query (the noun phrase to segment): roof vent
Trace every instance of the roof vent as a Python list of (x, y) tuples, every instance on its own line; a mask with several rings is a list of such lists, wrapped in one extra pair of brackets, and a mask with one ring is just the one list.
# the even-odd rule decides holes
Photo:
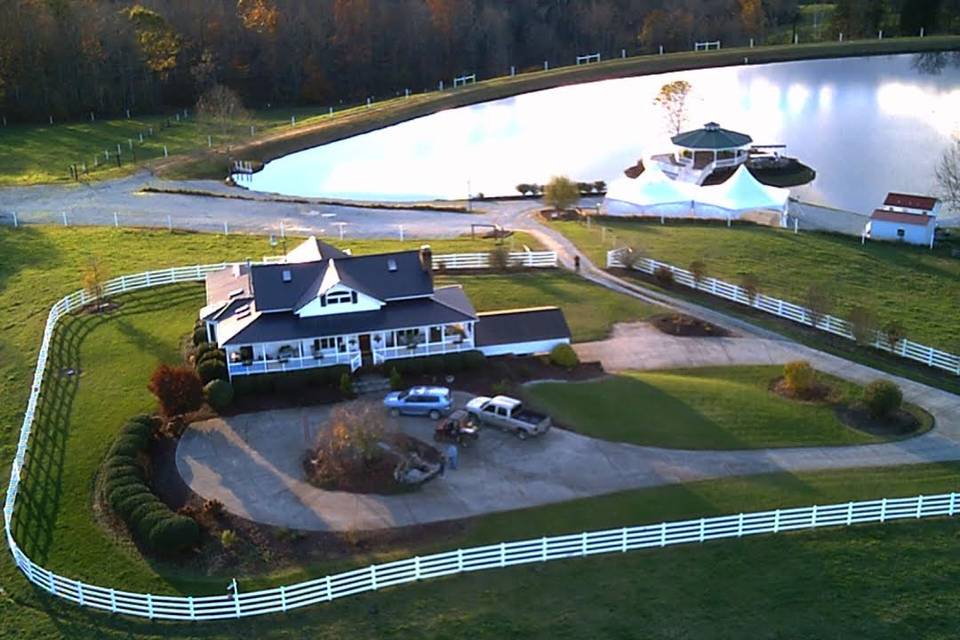
[(291, 282), (292, 280), (292, 274), (291, 270), (285, 268), (282, 272), (282, 281), (286, 283)]
[(396, 272), (398, 269), (397, 261), (393, 258), (387, 258), (387, 265), (388, 271), (392, 272)]

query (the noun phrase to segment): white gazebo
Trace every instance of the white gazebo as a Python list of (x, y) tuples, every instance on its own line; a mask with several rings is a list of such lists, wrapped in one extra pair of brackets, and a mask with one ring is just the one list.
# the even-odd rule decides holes
[(747, 161), (752, 140), (749, 135), (725, 129), (715, 122), (709, 122), (700, 129), (679, 133), (670, 139), (676, 148), (673, 154), (656, 155), (651, 158), (652, 162), (658, 164), (669, 176), (685, 182), (700, 184), (717, 169), (740, 166)]

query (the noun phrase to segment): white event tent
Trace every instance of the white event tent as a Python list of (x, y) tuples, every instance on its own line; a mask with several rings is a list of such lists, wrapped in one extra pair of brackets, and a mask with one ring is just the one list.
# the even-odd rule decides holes
[(745, 166), (741, 165), (730, 178), (718, 185), (704, 186), (673, 180), (667, 176), (655, 165), (647, 167), (637, 179), (623, 177), (614, 181), (609, 185), (605, 201), (606, 213), (611, 216), (739, 219), (745, 214), (757, 211), (773, 211), (780, 214), (782, 224), (785, 219), (790, 194), (789, 189), (768, 186), (757, 181)]

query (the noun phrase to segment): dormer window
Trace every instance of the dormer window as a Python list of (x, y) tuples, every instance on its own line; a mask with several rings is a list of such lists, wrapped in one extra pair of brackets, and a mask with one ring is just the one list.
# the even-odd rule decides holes
[(338, 304), (357, 304), (357, 293), (354, 291), (334, 291), (321, 296), (321, 306), (324, 306)]
[(282, 280), (284, 283), (288, 283), (292, 281), (292, 274), (291, 270), (287, 269), (283, 269), (285, 270), (282, 270)]

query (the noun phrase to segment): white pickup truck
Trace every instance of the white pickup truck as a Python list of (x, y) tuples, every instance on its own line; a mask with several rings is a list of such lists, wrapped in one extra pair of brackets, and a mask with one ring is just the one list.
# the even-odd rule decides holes
[(520, 400), (505, 396), (487, 397), (479, 396), (469, 401), (466, 406), (466, 410), (480, 422), (513, 433), (521, 439), (542, 434), (551, 427), (551, 419), (547, 416), (524, 408)]

